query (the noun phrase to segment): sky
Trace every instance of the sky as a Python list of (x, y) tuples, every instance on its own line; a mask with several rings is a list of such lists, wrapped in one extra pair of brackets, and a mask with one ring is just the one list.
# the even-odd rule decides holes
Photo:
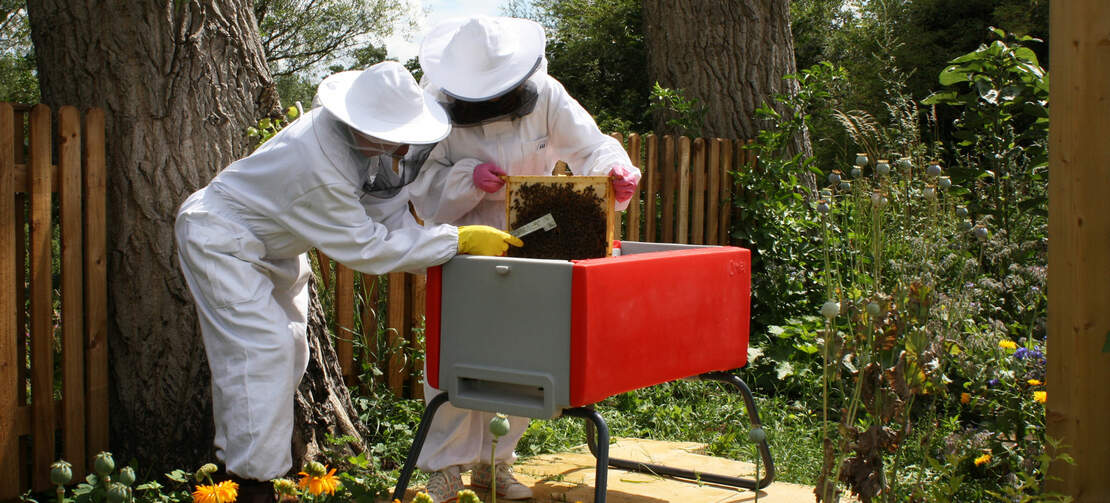
[(403, 63), (417, 55), (421, 39), (426, 32), (440, 21), (448, 18), (479, 14), (495, 16), (500, 14), (500, 6), (506, 0), (408, 0), (411, 7), (416, 10), (425, 9), (426, 13), (417, 32), (408, 41), (400, 36), (393, 36), (386, 40), (386, 45), (389, 57), (394, 58)]

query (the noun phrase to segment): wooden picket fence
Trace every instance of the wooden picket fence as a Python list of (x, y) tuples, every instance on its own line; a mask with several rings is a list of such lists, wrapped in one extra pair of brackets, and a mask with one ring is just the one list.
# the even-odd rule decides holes
[[(732, 243), (728, 232), (735, 213), (736, 185), (730, 171), (748, 169), (755, 164), (754, 153), (743, 148), (749, 141), (630, 134), (627, 138), (613, 132), (612, 137), (622, 142), (634, 164), (643, 171), (640, 186), (622, 217), (617, 232), (621, 239), (640, 241), (714, 245)], [(337, 355), (346, 381), (351, 385), (370, 386), (367, 382), (357, 382), (364, 369), (376, 368), (380, 371), (375, 380), (386, 385), (397, 396), (422, 398), (422, 331), (424, 315), (425, 276), (416, 274), (394, 273), (380, 277), (357, 273), (317, 253), (315, 263), (333, 316)]]
[[(105, 173), (104, 112), (93, 108), (82, 115), (75, 107), (61, 106), (52, 125), (52, 110), (43, 104), (30, 107), (0, 102), (0, 284), (3, 292), (0, 296), (0, 466), (4, 466), (4, 482), (0, 484), (0, 500), (13, 499), (26, 489), (43, 490), (49, 487), (49, 465), (59, 457), (72, 462), (75, 479), (83, 478), (92, 455), (108, 448), (107, 305), (105, 246)], [(60, 238), (60, 252), (54, 256), (54, 237)]]

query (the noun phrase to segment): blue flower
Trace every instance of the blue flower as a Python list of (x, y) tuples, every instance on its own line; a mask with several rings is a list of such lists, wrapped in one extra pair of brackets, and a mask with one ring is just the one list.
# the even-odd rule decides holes
[(1012, 356), (1016, 359), (1021, 360), (1028, 356), (1030, 352), (1027, 348), (1023, 347), (1019, 347)]
[(993, 378), (988, 381), (987, 384), (989, 388), (993, 388), (999, 384), (999, 380), (997, 378)]

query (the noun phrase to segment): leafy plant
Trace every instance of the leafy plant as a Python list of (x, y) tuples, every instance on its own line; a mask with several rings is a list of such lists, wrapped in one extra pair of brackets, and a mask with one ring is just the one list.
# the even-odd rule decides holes
[(961, 109), (953, 136), (957, 139), (956, 148), (966, 166), (951, 171), (954, 182), (973, 187), (985, 197), (971, 203), (971, 210), (993, 216), (1009, 242), (1022, 242), (1035, 232), (1027, 223), (1033, 216), (1044, 217), (1046, 204), (1047, 148), (1049, 75), (1039, 64), (1036, 54), (1023, 43), (1041, 41), (1029, 36), (1013, 36), (998, 28), (990, 28), (998, 40), (952, 60), (939, 76), (939, 82), (948, 89), (934, 93), (922, 102), (927, 105), (949, 105)]

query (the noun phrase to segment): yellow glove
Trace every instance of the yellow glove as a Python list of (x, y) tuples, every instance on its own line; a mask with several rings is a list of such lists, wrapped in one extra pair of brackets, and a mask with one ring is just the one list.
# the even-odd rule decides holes
[(496, 256), (504, 254), (507, 250), (510, 244), (514, 246), (522, 246), (524, 242), (510, 234), (489, 226), (481, 225), (458, 226), (458, 253), (465, 254)]

